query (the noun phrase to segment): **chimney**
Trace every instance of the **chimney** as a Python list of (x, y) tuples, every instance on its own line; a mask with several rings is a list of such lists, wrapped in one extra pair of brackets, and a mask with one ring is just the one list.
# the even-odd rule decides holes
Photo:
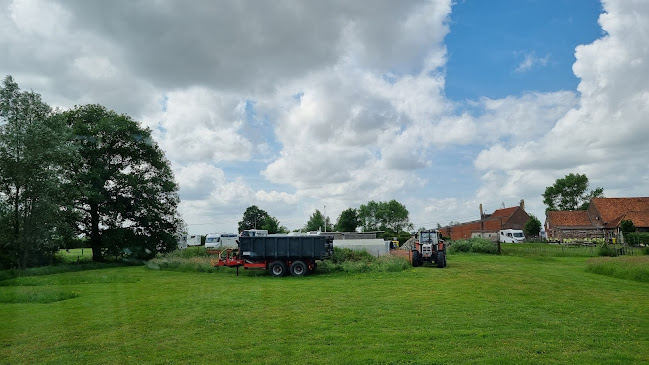
[(482, 202), (479, 207), (480, 209), (480, 218), (481, 220), (484, 219), (483, 208)]
[(524, 210), (525, 210), (525, 206), (524, 199), (521, 199), (520, 202), (520, 207)]

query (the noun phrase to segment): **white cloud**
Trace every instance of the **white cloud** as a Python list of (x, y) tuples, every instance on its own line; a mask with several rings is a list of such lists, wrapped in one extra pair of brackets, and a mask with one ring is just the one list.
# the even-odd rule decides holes
[[(481, 190), (486, 197), (490, 189), (497, 187), (506, 196), (529, 194), (534, 197), (534, 204), (540, 208), (540, 194), (557, 179), (571, 172), (588, 174), (592, 186), (603, 186), (607, 196), (621, 196), (646, 195), (648, 178), (643, 171), (648, 171), (649, 163), (644, 156), (649, 155), (649, 146), (646, 142), (649, 135), (649, 124), (646, 117), (649, 113), (649, 63), (645, 62), (649, 57), (645, 34), (649, 34), (649, 4), (641, 1), (612, 1), (604, 1), (605, 13), (601, 15), (599, 21), (606, 35), (590, 44), (577, 47), (575, 55), (577, 59), (573, 67), (575, 74), (580, 78), (578, 103), (563, 114), (559, 109), (570, 106), (570, 102), (565, 103), (556, 110), (560, 116), (555, 113), (543, 125), (552, 127), (536, 139), (525, 138), (508, 146), (503, 143), (496, 143), (480, 153), (475, 162), (476, 167), (485, 172), (484, 182)], [(557, 121), (553, 126), (551, 122), (555, 117)], [(538, 110), (533, 115), (542, 115)]]
[[(233, 230), (246, 207), (255, 203), (293, 229), (303, 225), (313, 211), (327, 205), (327, 212), (333, 219), (344, 209), (375, 200), (399, 199), (409, 207), (414, 223), (428, 226), (477, 216), (479, 202), (492, 212), (503, 202), (516, 205), (522, 197), (533, 211), (542, 212), (540, 196), (545, 186), (569, 172), (587, 173), (594, 185), (603, 186), (607, 194), (646, 194), (649, 182), (646, 138), (649, 134), (649, 52), (644, 34), (649, 34), (649, 3), (639, 0), (606, 0), (600, 22), (606, 34), (591, 44), (577, 47), (573, 71), (580, 80), (578, 91), (530, 92), (498, 99), (480, 98), (466, 104), (454, 104), (445, 97), (446, 46), (451, 0), (405, 1), (260, 2), (233, 0), (216, 3), (160, 1), (0, 1), (0, 72), (13, 75), (23, 89), (35, 89), (53, 106), (70, 107), (76, 104), (98, 103), (131, 116), (149, 126), (172, 164), (181, 187), (182, 211), (188, 222), (214, 223), (217, 227), (199, 226), (193, 231)], [(436, 189), (453, 167), (453, 162), (441, 161), (444, 151), (455, 149), (479, 181), (474, 188), (451, 197)], [(551, 56), (523, 52), (516, 72), (526, 72), (548, 65)]]
[(547, 65), (550, 59), (550, 55), (545, 55), (544, 57), (540, 57), (536, 56), (535, 52), (526, 52), (521, 55), (523, 55), (523, 59), (516, 68), (515, 72), (519, 73), (523, 73), (535, 68), (543, 67)]

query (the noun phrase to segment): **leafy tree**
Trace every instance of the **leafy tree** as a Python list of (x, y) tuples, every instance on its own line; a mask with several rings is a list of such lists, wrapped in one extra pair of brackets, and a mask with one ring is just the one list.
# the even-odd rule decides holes
[(88, 236), (93, 253), (93, 260), (98, 261), (103, 259), (102, 249), (106, 249), (111, 253), (123, 253), (140, 258), (152, 257), (157, 252), (167, 252), (177, 247), (177, 234), (184, 229), (184, 224), (176, 211), (179, 203), (178, 190), (169, 162), (165, 159), (164, 153), (152, 139), (150, 130), (141, 126), (126, 115), (120, 115), (99, 105), (85, 105), (62, 113), (62, 117), (71, 128), (74, 144), (78, 150), (79, 158), (74, 168), (73, 182), (70, 188), (76, 191), (75, 207), (79, 213), (78, 228)]
[(259, 208), (255, 205), (253, 205), (248, 207), (245, 211), (243, 215), (242, 221), (238, 222), (238, 227), (240, 233), (245, 230), (254, 229), (265, 229), (261, 227), (263, 227), (267, 220), (270, 216), (266, 211)]
[(532, 236), (530, 237), (538, 236), (541, 230), (542, 225), (539, 219), (535, 216), (531, 214), (530, 214), (528, 219), (524, 226), (524, 230), (527, 236)]
[(586, 175), (574, 174), (570, 173), (561, 179), (557, 179), (554, 185), (547, 187), (543, 194), (544, 202), (547, 206), (546, 211), (557, 210), (586, 210), (591, 199), (594, 198), (603, 197), (603, 188), (599, 187), (589, 192), (588, 189), (589, 183)]
[(268, 216), (264, 221), (264, 222), (261, 228), (267, 230), (269, 234), (284, 233), (286, 233), (286, 228), (282, 226), (280, 226), (280, 223), (278, 219), (272, 216)]
[[(316, 210), (310, 217), (304, 228), (305, 232), (313, 231), (324, 230), (325, 224), (325, 217), (320, 211), (316, 209)], [(332, 231), (333, 227), (328, 217), (326, 219), (327, 226), (326, 231)]]
[(620, 225), (621, 229), (624, 234), (634, 232), (636, 231), (636, 229), (632, 221), (630, 220), (622, 220), (620, 223)]
[(345, 209), (347, 210), (342, 211), (338, 218), (338, 220), (335, 226), (335, 230), (341, 232), (354, 232), (360, 224), (358, 217), (358, 213), (356, 209), (352, 208)]
[(412, 228), (412, 225), (409, 221), (409, 213), (405, 206), (395, 200), (387, 202), (379, 202), (371, 201), (364, 205), (361, 205), (358, 212), (359, 219), (365, 231), (384, 230), (391, 230), (394, 232), (399, 232), (407, 228)]
[(72, 159), (72, 150), (67, 144), (67, 129), (60, 119), (52, 116), (50, 107), (42, 101), (39, 94), (32, 92), (22, 92), (11, 76), (6, 76), (0, 89), (0, 250), (3, 252), (0, 267), (25, 267), (46, 262), (58, 248), (59, 242), (70, 235), (70, 230), (65, 228), (65, 195), (62, 185), (68, 178), (65, 167)]

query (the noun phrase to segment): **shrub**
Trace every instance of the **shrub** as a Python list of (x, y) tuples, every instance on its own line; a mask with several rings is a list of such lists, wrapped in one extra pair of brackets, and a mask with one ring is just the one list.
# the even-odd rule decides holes
[(606, 256), (610, 257), (617, 256), (616, 251), (614, 247), (610, 246), (606, 243), (601, 243), (603, 244), (599, 245), (598, 251), (598, 255), (601, 256)]
[(449, 253), (471, 252), (474, 253), (497, 254), (498, 250), (496, 244), (489, 240), (481, 238), (470, 238), (472, 239), (454, 241), (449, 245), (448, 249)]
[(364, 250), (353, 250), (349, 248), (344, 248), (334, 247), (334, 252), (331, 261), (335, 264), (346, 262), (348, 261), (355, 262), (361, 261), (366, 262), (372, 262), (377, 258)]
[(470, 252), (471, 252), (471, 241), (469, 240), (456, 240), (458, 241), (454, 241), (449, 245), (448, 249), (449, 253)]
[(641, 245), (639, 244), (649, 245), (649, 232), (634, 232), (630, 233), (626, 233), (624, 234), (625, 242), (626, 244), (633, 245)]
[[(385, 256), (375, 257), (369, 254), (366, 255), (362, 253), (364, 251), (354, 251), (350, 249), (340, 249), (353, 251), (355, 253), (343, 252), (351, 258), (346, 260), (326, 260), (319, 263), (316, 272), (327, 273), (341, 272), (346, 273), (384, 272), (396, 272), (405, 270), (411, 267), (407, 258), (394, 256)], [(340, 255), (344, 254), (341, 251)]]

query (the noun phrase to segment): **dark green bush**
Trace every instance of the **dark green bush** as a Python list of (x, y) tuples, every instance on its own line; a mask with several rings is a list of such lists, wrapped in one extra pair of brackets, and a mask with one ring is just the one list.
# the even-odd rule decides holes
[(474, 253), (497, 254), (498, 250), (497, 245), (493, 242), (489, 240), (481, 238), (472, 238), (465, 240), (458, 240), (451, 242), (448, 248), (449, 253), (471, 252)]
[(346, 262), (357, 262), (361, 261), (366, 262), (372, 262), (377, 258), (372, 255), (366, 251), (362, 250), (353, 250), (349, 248), (344, 248), (334, 247), (334, 252), (331, 261), (335, 264)]
[(630, 233), (625, 233), (624, 235), (625, 243), (629, 245), (641, 245), (639, 244), (649, 245), (649, 232), (632, 232)]
[(602, 243), (598, 248), (598, 255), (601, 256), (606, 256), (610, 257), (617, 256), (617, 254), (615, 248), (611, 245), (606, 244), (608, 243)]

